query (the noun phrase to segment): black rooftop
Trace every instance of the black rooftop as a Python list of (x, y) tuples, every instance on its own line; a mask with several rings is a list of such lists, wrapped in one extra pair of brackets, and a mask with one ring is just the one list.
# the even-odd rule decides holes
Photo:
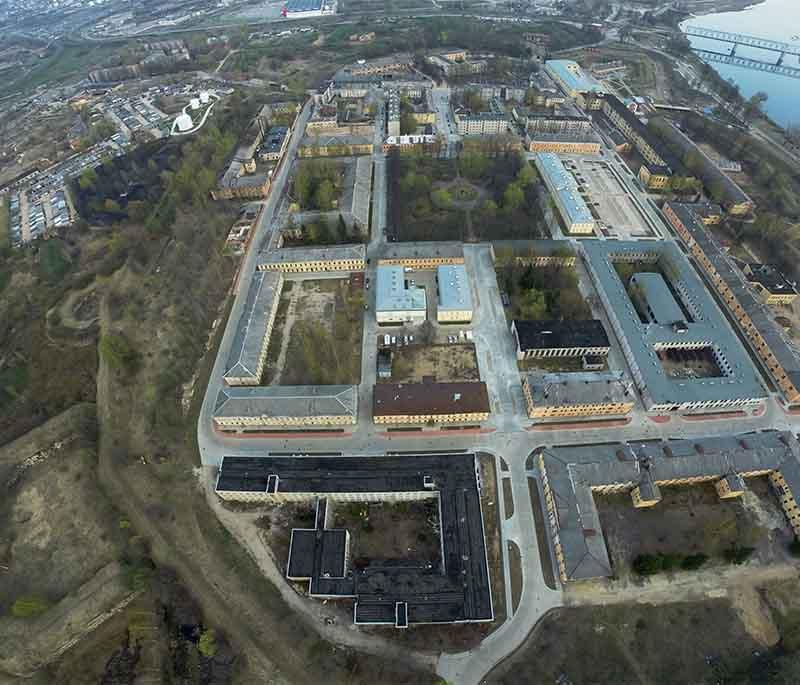
[(520, 351), (561, 348), (590, 347), (609, 347), (610, 343), (602, 323), (598, 320), (563, 321), (555, 320), (521, 320), (515, 319), (512, 324), (516, 330)]

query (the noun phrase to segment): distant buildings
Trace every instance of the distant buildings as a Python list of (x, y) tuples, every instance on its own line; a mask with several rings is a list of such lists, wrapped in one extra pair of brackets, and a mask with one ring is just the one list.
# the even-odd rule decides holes
[(480, 423), (488, 419), (490, 412), (490, 405), (486, 383), (477, 381), (475, 382), (436, 382), (397, 384), (377, 384), (373, 390), (373, 419), (376, 424), (425, 426), (424, 425)]
[(617, 129), (632, 143), (645, 161), (638, 171), (639, 178), (648, 188), (661, 189), (668, 187), (672, 174), (685, 175), (683, 164), (636, 115), (626, 105), (613, 95), (609, 95), (605, 99), (603, 106), (603, 112)]
[(335, 13), (337, 4), (336, 0), (288, 0), (284, 6), (282, 13), (288, 18), (306, 18), (329, 15)]
[(565, 168), (560, 158), (555, 153), (538, 153), (535, 157), (535, 163), (556, 206), (566, 229), (570, 233), (589, 235), (594, 232), (596, 222), (579, 191), (578, 185), (571, 173)]
[(439, 51), (426, 57), (426, 61), (433, 66), (437, 68), (446, 76), (460, 76), (483, 73), (487, 70), (488, 64), (487, 60), (471, 58), (466, 50), (462, 49), (452, 49)]
[(567, 96), (575, 100), (582, 109), (599, 109), (606, 94), (605, 88), (592, 76), (584, 71), (578, 63), (570, 60), (548, 60), (545, 64), (545, 71), (559, 86)]

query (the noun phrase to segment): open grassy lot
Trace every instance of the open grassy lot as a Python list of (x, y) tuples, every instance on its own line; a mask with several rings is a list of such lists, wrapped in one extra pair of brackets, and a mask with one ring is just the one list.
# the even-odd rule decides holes
[(268, 384), (296, 385), (355, 384), (359, 382), (361, 370), (361, 345), (364, 309), (364, 297), (361, 289), (350, 285), (349, 280), (295, 281), (290, 291), (284, 290), (270, 344), (270, 350), (264, 382)]
[(432, 376), (439, 382), (477, 381), (480, 377), (474, 345), (413, 345), (392, 349), (392, 377), (383, 381), (394, 383), (421, 383), (425, 377)]

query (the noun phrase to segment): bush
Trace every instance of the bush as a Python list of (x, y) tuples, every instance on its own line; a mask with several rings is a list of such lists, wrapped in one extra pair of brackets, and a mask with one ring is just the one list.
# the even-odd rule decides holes
[(685, 556), (680, 563), (682, 570), (696, 570), (703, 566), (708, 559), (707, 555), (701, 553)]
[(202, 631), (198, 644), (198, 650), (200, 654), (207, 658), (213, 658), (216, 654), (218, 649), (216, 639), (216, 634), (214, 630), (209, 628)]
[(11, 610), (12, 615), (17, 618), (30, 618), (38, 616), (45, 612), (50, 606), (49, 602), (43, 597), (39, 595), (30, 595), (19, 597), (13, 604)]
[(662, 564), (661, 555), (639, 554), (634, 560), (632, 565), (634, 570), (638, 575), (645, 576), (654, 575), (658, 573), (662, 570)]
[(793, 539), (789, 546), (789, 551), (793, 557), (800, 557), (800, 539)]
[(734, 546), (729, 549), (725, 550), (724, 555), (723, 555), (726, 561), (731, 564), (740, 565), (747, 561), (756, 549), (749, 547), (738, 547)]
[(109, 334), (102, 336), (99, 345), (99, 349), (101, 355), (114, 370), (125, 370), (132, 373), (135, 369), (138, 361), (138, 355), (131, 345), (127, 338), (121, 334)]

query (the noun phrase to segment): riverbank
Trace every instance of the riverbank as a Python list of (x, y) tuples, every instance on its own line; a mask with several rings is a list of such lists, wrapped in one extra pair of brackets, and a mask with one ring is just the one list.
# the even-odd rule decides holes
[(690, 16), (701, 16), (726, 12), (737, 12), (746, 10), (761, 4), (767, 0), (703, 0), (693, 3), (684, 3), (685, 12)]

